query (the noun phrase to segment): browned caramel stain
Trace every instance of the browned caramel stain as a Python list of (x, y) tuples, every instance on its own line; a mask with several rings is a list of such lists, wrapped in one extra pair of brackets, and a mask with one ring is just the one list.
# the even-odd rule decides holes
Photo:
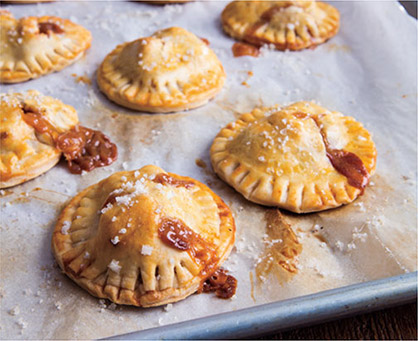
[(248, 83), (249, 79), (255, 74), (251, 71), (247, 71), (248, 78), (240, 84), (243, 85), (249, 88), (251, 86)]
[(34, 188), (31, 192), (37, 192), (39, 191), (46, 192), (54, 194), (56, 194), (68, 197), (73, 197), (70, 195), (66, 194), (52, 190), (48, 189), (44, 189), (39, 187)]
[(199, 37), (205, 44), (209, 46), (210, 44), (209, 40), (205, 38), (201, 37)]
[(254, 302), (255, 304), (256, 300), (254, 294), (254, 281), (253, 272), (249, 272), (249, 276), (250, 280), (251, 291), (250, 295), (252, 299)]
[(337, 52), (339, 51), (344, 52), (351, 52), (351, 48), (347, 45), (341, 45), (333, 43), (329, 43), (325, 45), (327, 46), (328, 51)]
[(195, 164), (199, 167), (204, 169), (208, 166), (207, 165), (202, 159), (199, 158), (195, 160)]
[(81, 76), (78, 75), (74, 73), (70, 75), (73, 77), (74, 77), (76, 82), (79, 83), (83, 83), (91, 86), (92, 84), (92, 80), (85, 74)]
[(1, 132), (0, 135), (0, 139), (6, 139), (8, 136), (8, 132), (4, 131), (5, 132)]
[(0, 190), (0, 197), (5, 197), (9, 195), (13, 194), (15, 193), (11, 190)]
[(268, 237), (266, 248), (260, 258), (260, 262), (256, 266), (256, 275), (258, 280), (262, 282), (266, 279), (269, 274), (273, 272), (279, 281), (280, 282), (289, 280), (291, 276), (297, 273), (297, 257), (302, 251), (302, 246), (299, 242), (289, 223), (285, 219), (278, 209), (268, 209), (265, 214), (265, 219), (267, 224), (266, 229), (266, 233)]
[(407, 98), (408, 95), (402, 95), (402, 98)]
[(313, 236), (321, 242), (326, 243), (327, 243), (327, 239), (322, 235), (317, 233), (314, 233)]

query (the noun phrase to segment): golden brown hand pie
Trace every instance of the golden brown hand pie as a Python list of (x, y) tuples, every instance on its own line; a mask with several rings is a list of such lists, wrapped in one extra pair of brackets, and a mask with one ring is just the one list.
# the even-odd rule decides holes
[[(78, 123), (78, 118), (75, 109), (51, 97), (45, 96), (36, 91), (29, 91), (23, 94), (18, 93), (12, 94), (0, 94), (0, 120), (1, 124), (0, 129), (0, 188), (10, 187), (36, 177), (50, 169), (60, 160), (61, 152), (55, 146), (50, 136), (46, 131), (42, 132), (44, 128), (35, 115), (41, 115), (58, 134), (68, 131)], [(38, 124), (38, 129), (33, 128)]]
[(277, 206), (294, 212), (301, 213), (325, 210), (349, 203), (356, 199), (363, 191), (375, 169), (377, 152), (369, 132), (357, 121), (338, 112), (328, 110), (310, 102), (299, 102), (284, 108), (268, 108), (256, 109), (249, 113), (241, 115), (237, 121), (229, 124), (216, 136), (210, 151), (213, 168), (218, 175), (250, 201), (269, 206)]
[(222, 65), (214, 53), (201, 39), (184, 29), (177, 27), (172, 27), (155, 33), (151, 36), (120, 45), (105, 58), (98, 71), (98, 84), (101, 90), (113, 101), (121, 105), (135, 110), (153, 112), (171, 112), (194, 108), (204, 104), (221, 90), (225, 80), (225, 75)]
[(0, 55), (0, 82), (5, 83), (16, 83), (39, 77), (48, 73), (60, 70), (76, 61), (90, 47), (91, 41), (91, 36), (90, 32), (81, 26), (73, 23), (68, 20), (50, 16), (34, 17), (26, 17), (16, 20), (10, 12), (1, 9), (0, 14), (0, 43), (2, 47)]
[(222, 14), (221, 18), (224, 31), (232, 37), (236, 39), (245, 41), (258, 46), (266, 44), (273, 44), (278, 50), (298, 50), (317, 45), (322, 43), (332, 37), (338, 32), (339, 26), (339, 11), (330, 5), (319, 1), (234, 1), (226, 6)]
[(115, 173), (106, 179), (89, 187), (77, 195), (61, 213), (52, 238), (52, 249), (59, 266), (68, 276), (94, 296), (107, 298), (116, 303), (147, 307), (156, 306), (180, 300), (196, 292), (203, 281), (213, 273), (227, 257), (234, 243), (235, 226), (231, 212), (221, 199), (206, 186), (193, 179), (168, 173), (155, 166), (146, 166), (137, 171)]

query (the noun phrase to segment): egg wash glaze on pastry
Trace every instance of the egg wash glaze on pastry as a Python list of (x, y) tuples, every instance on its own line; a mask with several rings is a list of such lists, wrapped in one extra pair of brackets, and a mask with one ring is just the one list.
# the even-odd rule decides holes
[(241, 116), (237, 121), (229, 124), (216, 136), (211, 148), (211, 159), (215, 172), (224, 180), (251, 201), (269, 206), (276, 206), (299, 213), (319, 211), (350, 203), (363, 193), (364, 189), (375, 170), (376, 160), (376, 149), (369, 132), (359, 123), (352, 118), (337, 112), (332, 112), (313, 103), (299, 102), (287, 107), (267, 108), (256, 109), (252, 112)]
[(73, 173), (79, 174), (83, 171), (90, 171), (97, 167), (107, 166), (117, 159), (117, 147), (101, 132), (84, 127), (78, 124), (78, 118), (75, 109), (51, 97), (43, 95), (36, 91), (32, 90), (22, 94), (0, 94), (1, 110), (0, 117), (2, 125), (0, 129), (1, 144), (0, 146), (1, 154), (0, 175), (2, 188), (12, 186), (36, 177), (55, 165), (59, 160), (62, 152), (68, 163), (69, 170)]
[(160, 305), (178, 301), (198, 291), (217, 291), (219, 297), (228, 297), (235, 291), (236, 283), (222, 271), (217, 271), (230, 252), (234, 243), (235, 226), (231, 211), (220, 198), (207, 187), (194, 179), (169, 173), (156, 166), (146, 166), (136, 171), (115, 173), (108, 178), (86, 189), (77, 195), (62, 212), (54, 231), (52, 241), (53, 251), (58, 263), (65, 273), (78, 284), (95, 296), (109, 299), (116, 303), (147, 307)]
[(0, 10), (0, 43), (1, 47), (0, 62), (0, 82), (5, 83), (16, 83), (26, 81), (47, 74), (51, 72), (58, 71), (71, 64), (81, 57), (90, 46), (92, 38), (90, 32), (83, 27), (74, 23), (69, 20), (51, 16), (33, 17), (27, 17), (15, 19), (11, 13), (5, 10)]

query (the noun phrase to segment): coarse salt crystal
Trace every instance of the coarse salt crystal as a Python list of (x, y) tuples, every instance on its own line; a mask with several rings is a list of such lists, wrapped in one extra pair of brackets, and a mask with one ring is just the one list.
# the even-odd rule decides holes
[(71, 222), (69, 221), (64, 221), (61, 229), (61, 234), (66, 235), (67, 235), (69, 230), (71, 226)]
[(113, 260), (109, 263), (108, 268), (114, 272), (117, 273), (119, 273), (121, 269), (121, 266), (119, 265), (119, 261), (117, 261), (113, 259), (111, 259)]
[(171, 309), (172, 311), (173, 305), (174, 304), (169, 303), (171, 304), (167, 304), (164, 308), (164, 311), (169, 312)]
[(116, 245), (116, 244), (120, 243), (118, 242), (120, 241), (118, 236), (115, 236), (115, 237), (111, 239), (112, 244)]
[(153, 251), (153, 247), (148, 245), (143, 245), (141, 250), (141, 254), (144, 255), (151, 255)]
[(124, 234), (128, 231), (124, 228), (123, 228), (119, 230), (120, 235), (121, 234)]

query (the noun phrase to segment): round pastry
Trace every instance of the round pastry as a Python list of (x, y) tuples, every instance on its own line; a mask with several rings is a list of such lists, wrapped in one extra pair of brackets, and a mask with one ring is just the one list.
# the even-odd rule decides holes
[(155, 166), (146, 166), (137, 171), (115, 173), (106, 179), (89, 187), (74, 197), (60, 216), (52, 236), (52, 249), (59, 266), (74, 281), (94, 296), (109, 299), (115, 303), (147, 307), (156, 306), (180, 300), (196, 292), (205, 280), (216, 270), (229, 254), (234, 242), (235, 226), (231, 212), (224, 202), (206, 186), (193, 179), (168, 173)]
[(234, 1), (226, 6), (222, 14), (221, 19), (224, 31), (232, 37), (259, 46), (266, 44), (272, 44), (279, 50), (299, 50), (321, 44), (338, 33), (339, 25), (339, 13), (337, 9), (330, 5), (319, 1)]
[[(77, 113), (73, 107), (64, 104), (60, 101), (48, 96), (44, 96), (38, 92), (33, 90), (22, 94), (18, 93), (10, 94), (0, 94), (0, 120), (1, 124), (0, 131), (0, 188), (13, 186), (34, 178), (52, 168), (60, 159), (61, 151), (56, 148), (51, 135), (47, 130), (51, 128), (58, 134), (68, 131), (78, 123)], [(42, 125), (43, 121), (38, 120), (41, 115), (49, 127)]]
[(263, 205), (280, 207), (298, 213), (320, 211), (340, 206), (351, 202), (361, 195), (375, 170), (377, 152), (369, 132), (357, 121), (338, 112), (328, 110), (311, 102), (299, 102), (284, 108), (262, 108), (243, 115), (235, 122), (228, 124), (216, 137), (210, 149), (211, 159), (214, 170), (219, 176), (249, 200)]
[(16, 83), (26, 81), (56, 71), (58, 71), (71, 64), (81, 57), (90, 46), (92, 38), (90, 32), (81, 26), (73, 23), (69, 20), (51, 16), (33, 17), (26, 17), (16, 20), (10, 12), (1, 9), (0, 14), (0, 43), (2, 47), (0, 57), (0, 82), (5, 83)]
[(221, 90), (226, 77), (221, 63), (213, 51), (198, 37), (182, 28), (172, 27), (155, 33), (151, 36), (120, 45), (105, 58), (98, 71), (98, 84), (101, 90), (113, 101), (121, 105), (135, 110), (151, 112), (170, 112), (193, 108), (203, 105), (216, 95)]

